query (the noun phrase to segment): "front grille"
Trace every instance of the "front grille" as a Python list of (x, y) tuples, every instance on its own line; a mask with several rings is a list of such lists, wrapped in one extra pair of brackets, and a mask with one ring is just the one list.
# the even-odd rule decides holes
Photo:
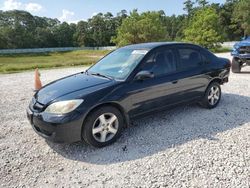
[(250, 54), (250, 46), (242, 46), (241, 48), (240, 46), (239, 53), (242, 54)]

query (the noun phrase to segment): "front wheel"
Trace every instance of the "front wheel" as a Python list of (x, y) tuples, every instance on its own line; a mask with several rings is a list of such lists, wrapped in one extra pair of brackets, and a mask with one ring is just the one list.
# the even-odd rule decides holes
[(235, 73), (240, 73), (241, 71), (241, 64), (237, 58), (233, 58), (232, 63), (232, 72)]
[(212, 82), (208, 87), (206, 91), (205, 95), (201, 103), (200, 104), (204, 107), (210, 109), (215, 108), (218, 104), (220, 102), (221, 96), (221, 88), (219, 84), (219, 83), (216, 82)]
[(124, 125), (124, 121), (121, 112), (117, 109), (111, 106), (106, 106), (98, 109), (93, 112), (89, 115), (88, 116), (83, 126), (82, 136), (85, 141), (90, 145), (94, 146), (95, 147), (104, 147), (114, 142), (120, 137), (122, 129)]

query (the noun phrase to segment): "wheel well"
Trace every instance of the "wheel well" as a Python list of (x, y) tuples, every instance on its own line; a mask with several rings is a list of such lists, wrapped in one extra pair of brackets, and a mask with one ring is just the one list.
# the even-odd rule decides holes
[(211, 80), (207, 87), (211, 84), (211, 83), (216, 82), (219, 84), (223, 83), (222, 82), (222, 79), (218, 78), (214, 78), (216, 79)]
[(91, 109), (87, 114), (83, 123), (84, 123), (89, 115), (94, 111), (102, 107), (107, 106), (111, 106), (119, 110), (121, 114), (123, 117), (125, 124), (126, 127), (128, 127), (129, 123), (129, 118), (125, 111), (119, 104), (110, 102), (108, 103), (106, 103), (100, 104)]
[(216, 82), (221, 85), (222, 81), (222, 79), (218, 78), (214, 78), (216, 79), (211, 80), (207, 86), (205, 92), (205, 94), (207, 90), (210, 85), (214, 82)]
[(214, 78), (216, 79), (211, 80), (207, 86), (204, 94), (205, 95), (209, 87), (212, 83), (217, 82), (219, 84), (223, 83), (222, 82), (222, 79), (218, 78)]

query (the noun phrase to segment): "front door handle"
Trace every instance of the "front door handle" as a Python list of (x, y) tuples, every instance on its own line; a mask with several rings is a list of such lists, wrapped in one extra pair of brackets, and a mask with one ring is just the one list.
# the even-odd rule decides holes
[(173, 80), (172, 84), (177, 84), (178, 82), (178, 80), (174, 81)]

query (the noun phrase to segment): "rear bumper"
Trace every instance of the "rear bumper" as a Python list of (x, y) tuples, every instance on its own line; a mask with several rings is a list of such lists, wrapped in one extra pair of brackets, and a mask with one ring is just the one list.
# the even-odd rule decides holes
[[(58, 120), (54, 121), (58, 123), (52, 123), (45, 120), (49, 118), (48, 117), (44, 118), (43, 114), (39, 114), (31, 111), (30, 108), (27, 108), (26, 113), (27, 113), (27, 117), (35, 132), (42, 137), (48, 140), (55, 142), (60, 142), (71, 143), (79, 141), (81, 141), (81, 132), (83, 121), (82, 117), (77, 119), (76, 120), (64, 123), (62, 119), (67, 119), (67, 117), (58, 116)], [(62, 120), (62, 123), (60, 123), (60, 120)], [(55, 117), (52, 118), (55, 120)]]

